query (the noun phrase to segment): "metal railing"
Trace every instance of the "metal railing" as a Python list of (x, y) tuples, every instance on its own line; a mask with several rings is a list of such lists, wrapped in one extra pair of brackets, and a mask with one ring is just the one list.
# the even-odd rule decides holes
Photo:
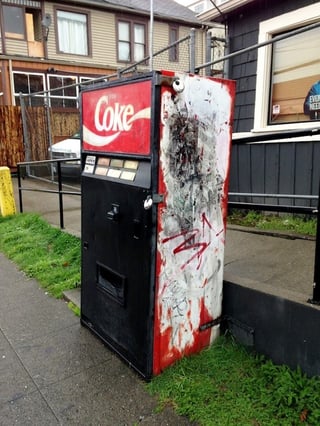
[[(61, 159), (36, 161), (22, 162), (17, 164), (18, 191), (19, 197), (19, 207), (20, 213), (23, 213), (23, 191), (27, 191), (47, 193), (56, 194), (58, 195), (59, 209), (59, 218), (60, 228), (64, 230), (64, 214), (63, 199), (63, 195), (74, 195), (81, 196), (81, 191), (71, 191), (63, 189), (62, 176), (61, 164), (64, 163), (79, 161), (79, 174), (80, 172), (80, 158), (74, 158), (70, 159)], [(57, 190), (43, 188), (39, 189), (40, 188), (22, 187), (21, 180), (23, 179), (22, 172), (22, 167), (27, 169), (31, 166), (49, 165), (53, 166), (55, 163), (57, 166), (56, 170), (57, 184)], [(49, 182), (53, 182), (53, 180), (43, 179), (37, 177), (37, 179), (43, 180)]]

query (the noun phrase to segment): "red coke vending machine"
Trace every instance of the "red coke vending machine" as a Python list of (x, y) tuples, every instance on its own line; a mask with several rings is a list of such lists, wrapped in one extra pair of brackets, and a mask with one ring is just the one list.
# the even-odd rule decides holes
[(218, 334), (222, 305), (223, 268), (229, 161), (235, 82), (227, 80), (207, 78), (188, 74), (163, 71), (150, 73), (113, 81), (84, 90), (81, 95), (82, 135), (82, 256), (81, 323), (89, 328), (147, 380), (182, 357), (197, 352), (211, 344)]

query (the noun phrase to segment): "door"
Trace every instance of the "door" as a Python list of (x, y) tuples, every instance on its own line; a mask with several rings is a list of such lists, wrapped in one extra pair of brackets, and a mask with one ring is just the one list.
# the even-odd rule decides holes
[(144, 376), (152, 376), (152, 322), (154, 299), (154, 280), (153, 276), (154, 266), (155, 227), (152, 220), (152, 210), (144, 210), (144, 202), (150, 192), (150, 161), (136, 161), (136, 180), (125, 183), (113, 174), (111, 178), (94, 175), (82, 175), (82, 258), (82, 321), (104, 340), (114, 350)]

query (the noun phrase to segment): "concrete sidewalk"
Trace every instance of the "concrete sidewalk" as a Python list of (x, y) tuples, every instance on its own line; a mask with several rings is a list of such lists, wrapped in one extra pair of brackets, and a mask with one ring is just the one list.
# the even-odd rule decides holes
[(80, 325), (79, 319), (68, 308), (66, 302), (50, 297), (40, 288), (36, 281), (26, 278), (10, 261), (0, 254), (1, 279), (0, 284), (0, 375), (1, 379), (0, 398), (0, 426), (20, 425), (24, 426), (79, 425), (93, 426), (102, 425), (118, 426), (142, 424), (149, 425), (191, 425), (186, 419), (178, 416), (169, 408), (160, 413), (156, 413), (156, 400), (149, 395), (144, 388), (144, 384), (134, 372), (85, 328)]

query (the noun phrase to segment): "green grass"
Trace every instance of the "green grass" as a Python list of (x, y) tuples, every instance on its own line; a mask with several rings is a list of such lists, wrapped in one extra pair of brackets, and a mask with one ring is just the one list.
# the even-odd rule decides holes
[(178, 413), (203, 426), (226, 426), (230, 425), (255, 426), (318, 425), (320, 424), (320, 378), (307, 378), (300, 370), (292, 371), (286, 366), (276, 366), (270, 361), (250, 353), (243, 347), (237, 344), (230, 338), (221, 336), (211, 348), (203, 351), (199, 354), (183, 359), (152, 380), (147, 386), (150, 393), (159, 397), (159, 410), (167, 404), (172, 405)]
[[(183, 359), (153, 379), (146, 386), (149, 392), (159, 398), (159, 410), (167, 404), (174, 407), (178, 414), (185, 416), (203, 426), (232, 426), (236, 425), (247, 426), (270, 426), (320, 425), (320, 381), (318, 377), (308, 379), (300, 370), (292, 371), (286, 366), (276, 366), (270, 361), (249, 352), (229, 337), (221, 336), (212, 347), (196, 355)], [(75, 288), (80, 283), (80, 239), (51, 226), (38, 215), (29, 213), (6, 217), (0, 217), (0, 250), (16, 263), (29, 276), (35, 278), (45, 290), (55, 297), (61, 297), (64, 290)], [(79, 309), (70, 302), (68, 306), (79, 316)], [(250, 215), (250, 224), (255, 216)]]
[(80, 239), (51, 226), (39, 216), (35, 214), (19, 214), (14, 216), (0, 217), (0, 249), (6, 256), (12, 260), (30, 277), (35, 278), (48, 293), (57, 298), (62, 298), (63, 291), (77, 287), (80, 282)]
[(288, 215), (264, 214), (256, 211), (244, 212), (237, 210), (233, 210), (228, 216), (228, 223), (265, 230), (282, 231), (301, 235), (316, 236), (317, 219), (314, 217), (299, 215)]

